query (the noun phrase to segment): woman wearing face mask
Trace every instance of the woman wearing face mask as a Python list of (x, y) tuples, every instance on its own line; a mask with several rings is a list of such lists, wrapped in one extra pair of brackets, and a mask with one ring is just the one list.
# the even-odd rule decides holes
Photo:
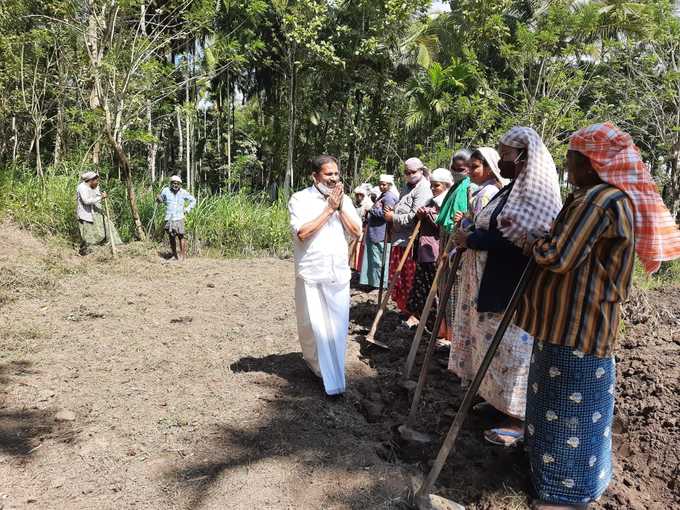
[[(392, 207), (399, 201), (399, 194), (394, 183), (393, 175), (384, 174), (380, 176), (378, 189), (379, 193), (372, 208), (368, 211), (367, 218), (366, 248), (361, 267), (360, 284), (379, 289), (383, 270), (383, 251), (387, 250), (385, 261), (387, 266), (391, 246), (388, 241), (385, 247), (385, 233), (387, 226), (384, 217), (384, 207)], [(387, 272), (383, 281), (383, 286), (387, 288)]]
[[(417, 222), (416, 211), (427, 204), (432, 197), (428, 179), (426, 175), (427, 169), (423, 163), (417, 158), (406, 159), (404, 172), (407, 182), (399, 201), (393, 208), (385, 207), (384, 219), (392, 225), (392, 249), (390, 255), (390, 281), (394, 278), (394, 273), (405, 250), (409, 239)], [(393, 289), (392, 298), (400, 311), (408, 317), (406, 322), (410, 326), (417, 324), (417, 320), (408, 309), (407, 302), (414, 280), (416, 265), (416, 259), (410, 254)]]
[[(500, 156), (496, 150), (490, 147), (482, 147), (475, 150), (470, 157), (470, 177), (472, 182), (477, 187), (469, 193), (469, 202), (468, 217), (472, 222), (474, 219), (496, 194), (497, 192), (509, 183), (508, 179), (502, 177), (498, 164), (500, 160)], [(463, 219), (461, 214), (457, 219)]]
[[(442, 253), (450, 237), (458, 226), (457, 219), (468, 211), (468, 195), (472, 186), (469, 176), (470, 152), (466, 149), (461, 149), (453, 155), (450, 169), (453, 180), (453, 185), (445, 197), (436, 221), (440, 228), (440, 251)], [(438, 344), (445, 347), (451, 341), (453, 321), (457, 296), (456, 289), (458, 284), (455, 283), (446, 305), (445, 316), (442, 333), (443, 343)], [(440, 290), (444, 288), (447, 275), (443, 274), (439, 284)]]
[(414, 282), (407, 304), (409, 310), (420, 320), (428, 320), (428, 327), (432, 327), (432, 322), (435, 315), (434, 309), (428, 318), (421, 317), (424, 306), (436, 273), (436, 264), (439, 254), (439, 227), (436, 222), (442, 204), (453, 184), (453, 178), (451, 172), (443, 168), (437, 168), (430, 177), (430, 186), (433, 196), (428, 205), (417, 210), (416, 215), (422, 221), (417, 246), (417, 264)]
[[(537, 133), (531, 128), (515, 127), (501, 139), (500, 147), (501, 159), (498, 164), (501, 176), (512, 181), (494, 195), (475, 217), (472, 229), (467, 231), (460, 229), (456, 234), (457, 247), (468, 249), (464, 255), (462, 272), (464, 280), (459, 287), (458, 300), (454, 323), (454, 338), (448, 367), (465, 382), (469, 382), (477, 371), (500, 322), (504, 311), (528, 261), (522, 249), (526, 239), (526, 233), (548, 228), (561, 208), (558, 179), (553, 160)], [(491, 443), (508, 446), (516, 444), (523, 436), (527, 381), (533, 338), (515, 325), (509, 325), (499, 349), (478, 392), (485, 401), (507, 417), (498, 427), (485, 431), (485, 438)], [(493, 157), (484, 160), (492, 167)]]

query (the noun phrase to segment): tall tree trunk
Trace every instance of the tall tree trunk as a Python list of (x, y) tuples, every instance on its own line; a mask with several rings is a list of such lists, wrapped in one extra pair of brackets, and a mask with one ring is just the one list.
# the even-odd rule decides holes
[(64, 143), (64, 115), (63, 96), (61, 96), (57, 110), (56, 129), (54, 145), (53, 158), (53, 165), (57, 165), (61, 162), (62, 147)]
[(139, 240), (145, 240), (145, 232), (140, 217), (139, 210), (136, 198), (129, 159), (124, 149), (120, 143), (109, 130), (107, 136), (115, 155), (121, 176), (125, 183), (132, 216), (135, 227), (135, 237)]
[(181, 119), (181, 112), (179, 107), (177, 107), (176, 112), (177, 127), (178, 137), (178, 162), (182, 162), (184, 157), (183, 152), (184, 148), (183, 133), (183, 129)]
[(18, 142), (19, 138), (16, 123), (16, 116), (12, 116), (12, 131), (13, 135), (12, 136), (13, 147), (12, 160), (15, 164), (17, 160)]
[(191, 169), (191, 138), (190, 123), (191, 125), (189, 110), (188, 112), (190, 94), (189, 96), (189, 80), (187, 80), (185, 84), (185, 102), (187, 110), (186, 114), (185, 125), (186, 131), (185, 135), (186, 149), (185, 157), (187, 186), (189, 191), (193, 191), (193, 181)]
[(293, 161), (294, 163), (295, 133), (295, 88), (296, 84), (295, 75), (295, 64), (292, 50), (289, 53), (289, 74), (288, 97), (288, 145), (286, 169), (284, 180), (284, 193), (286, 197), (290, 195), (290, 191), (294, 184)]
[(150, 135), (154, 136), (154, 140), (148, 144), (147, 151), (147, 162), (151, 179), (152, 182), (156, 182), (156, 158), (158, 150), (158, 141), (154, 134), (152, 123), (151, 101), (147, 99), (147, 128)]
[(231, 154), (232, 121), (233, 96), (231, 88), (231, 82), (230, 75), (228, 72), (227, 77), (227, 95), (228, 93), (227, 102), (227, 180), (228, 184), (227, 188), (230, 193), (232, 189), (231, 176), (232, 165)]
[(41, 145), (42, 127), (40, 121), (37, 121), (35, 127), (35, 142), (34, 144), (36, 156), (36, 173), (38, 177), (43, 177), (43, 172), (41, 154)]

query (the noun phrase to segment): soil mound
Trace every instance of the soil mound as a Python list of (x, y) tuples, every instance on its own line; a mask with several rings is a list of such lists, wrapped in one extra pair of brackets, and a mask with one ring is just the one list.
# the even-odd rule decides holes
[[(626, 322), (616, 357), (618, 385), (614, 426), (615, 476), (612, 485), (594, 509), (668, 509), (680, 505), (680, 348), (680, 286), (661, 290), (645, 291), (636, 289), (624, 308)], [(412, 393), (400, 387), (400, 377), (414, 331), (405, 329), (394, 311), (386, 313), (376, 339), (391, 345), (391, 350), (384, 351), (364, 343), (363, 351), (367, 362), (378, 372), (377, 384), (362, 389), (365, 401), (362, 410), (368, 420), (393, 431), (392, 440), (383, 443), (384, 450), (404, 463), (413, 464), (424, 471), (428, 470), (465, 394), (457, 379), (446, 370), (448, 350), (437, 350), (429, 371), (428, 383), (421, 404), (415, 429), (436, 438), (432, 444), (414, 444), (403, 441), (396, 430), (408, 414)], [(497, 422), (499, 416), (493, 410), (481, 409), (468, 417), (457, 443), (457, 450), (451, 455), (439, 480), (439, 494), (464, 504), (467, 508), (503, 510), (527, 508), (530, 486), (527, 461), (521, 449), (507, 449), (490, 445), (482, 439), (482, 430)], [(365, 294), (357, 292), (352, 315), (354, 339), (360, 343), (375, 314), (375, 293)], [(426, 341), (423, 340), (416, 366), (419, 371)]]

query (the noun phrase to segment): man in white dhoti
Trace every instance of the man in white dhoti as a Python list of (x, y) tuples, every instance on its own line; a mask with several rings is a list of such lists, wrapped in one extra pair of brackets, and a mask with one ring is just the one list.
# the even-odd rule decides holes
[(351, 272), (348, 263), (348, 247), (345, 234), (357, 238), (361, 235), (362, 223), (350, 198), (344, 195), (336, 157), (323, 155), (316, 158), (310, 162), (315, 184), (292, 195), (288, 205), (293, 236), (296, 277), (295, 302), (299, 337), (305, 361), (316, 375), (322, 378), (327, 395), (337, 395), (345, 392), (345, 355), (349, 322), (350, 288)]

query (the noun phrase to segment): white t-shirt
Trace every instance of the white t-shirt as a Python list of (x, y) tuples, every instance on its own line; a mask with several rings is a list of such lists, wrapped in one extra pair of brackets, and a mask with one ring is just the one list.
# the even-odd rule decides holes
[(78, 219), (91, 223), (94, 222), (94, 218), (93, 214), (94, 210), (98, 208), (101, 201), (101, 192), (98, 187), (93, 189), (87, 182), (80, 182), (77, 188), (76, 199), (76, 214)]
[[(348, 263), (348, 247), (345, 235), (345, 230), (341, 220), (339, 212), (335, 212), (317, 232), (305, 241), (299, 240), (297, 233), (303, 225), (319, 217), (327, 206), (326, 199), (313, 185), (294, 194), (291, 198), (288, 205), (290, 216), (290, 223), (293, 235), (296, 276), (310, 283), (348, 283), (351, 278), (351, 273)], [(345, 195), (343, 199), (342, 210), (360, 230), (362, 223), (349, 197)]]

